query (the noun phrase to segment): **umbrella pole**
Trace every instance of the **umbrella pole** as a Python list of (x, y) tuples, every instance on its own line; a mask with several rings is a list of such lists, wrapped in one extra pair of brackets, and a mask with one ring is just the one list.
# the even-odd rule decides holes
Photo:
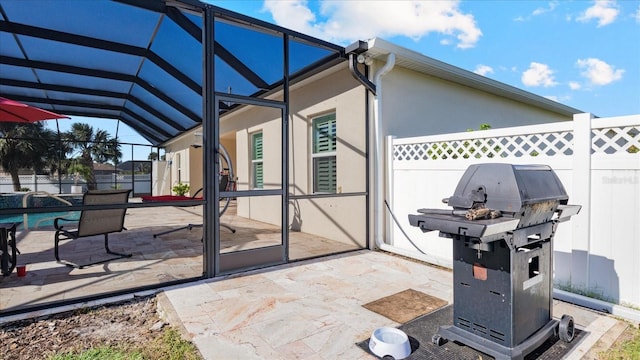
[(62, 190), (61, 169), (61, 163), (62, 153), (61, 138), (59, 124), (58, 119), (56, 119), (57, 136), (58, 152), (58, 167), (57, 174), (58, 176), (59, 194), (62, 194)]

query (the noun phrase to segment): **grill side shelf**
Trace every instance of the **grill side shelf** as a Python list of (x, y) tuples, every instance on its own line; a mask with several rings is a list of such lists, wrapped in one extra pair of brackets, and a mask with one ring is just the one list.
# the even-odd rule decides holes
[(515, 230), (519, 222), (519, 219), (507, 218), (502, 218), (470, 221), (461, 216), (432, 214), (428, 215), (421, 214), (417, 215), (409, 214), (409, 221), (412, 226), (418, 227), (424, 232), (439, 230), (440, 232), (476, 238), (489, 237), (491, 242), (497, 240), (493, 235), (510, 231)]
[(580, 205), (559, 205), (556, 212), (557, 214), (557, 221), (559, 222), (563, 222), (569, 220), (573, 215), (577, 215), (580, 211), (582, 206)]

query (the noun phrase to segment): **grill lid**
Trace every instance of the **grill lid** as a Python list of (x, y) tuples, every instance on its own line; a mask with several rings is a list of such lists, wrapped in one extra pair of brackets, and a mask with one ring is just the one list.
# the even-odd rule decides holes
[(483, 242), (491, 242), (505, 237), (502, 233), (545, 223), (565, 221), (580, 210), (580, 206), (566, 205), (568, 197), (564, 188), (556, 174), (549, 166), (541, 165), (482, 164), (470, 165), (457, 185), (454, 195), (443, 201), (453, 207), (453, 210), (434, 209), (418, 209), (419, 215), (409, 214), (409, 224), (420, 228), (423, 232), (439, 230), (442, 236), (453, 234), (476, 238)]
[(453, 195), (447, 200), (448, 204), (456, 209), (469, 209), (476, 203), (484, 202), (486, 207), (492, 209), (511, 214), (518, 212), (525, 206), (546, 201), (558, 201), (562, 204), (567, 204), (568, 198), (565, 189), (556, 174), (548, 165), (528, 165), (492, 164), (477, 164), (469, 166), (459, 182)]

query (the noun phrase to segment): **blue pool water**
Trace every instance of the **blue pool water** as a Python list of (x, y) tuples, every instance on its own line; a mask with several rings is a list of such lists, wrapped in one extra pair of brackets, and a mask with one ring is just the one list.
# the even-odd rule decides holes
[(75, 220), (75, 221), (79, 220), (80, 215), (80, 211), (71, 211), (69, 212), (55, 212), (39, 213), (27, 214), (27, 222), (25, 225), (25, 217), (21, 214), (17, 215), (4, 215), (0, 216), (0, 223), (10, 223), (12, 222), (21, 223), (17, 228), (18, 230), (29, 229), (53, 228), (54, 219), (58, 217), (63, 217), (66, 219)]

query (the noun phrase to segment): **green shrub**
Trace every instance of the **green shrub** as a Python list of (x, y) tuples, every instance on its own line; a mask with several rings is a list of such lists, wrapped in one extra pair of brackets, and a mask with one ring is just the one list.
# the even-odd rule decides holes
[(179, 196), (183, 196), (187, 193), (188, 193), (190, 188), (189, 184), (185, 184), (180, 182), (174, 186), (173, 186), (172, 190), (175, 194)]

